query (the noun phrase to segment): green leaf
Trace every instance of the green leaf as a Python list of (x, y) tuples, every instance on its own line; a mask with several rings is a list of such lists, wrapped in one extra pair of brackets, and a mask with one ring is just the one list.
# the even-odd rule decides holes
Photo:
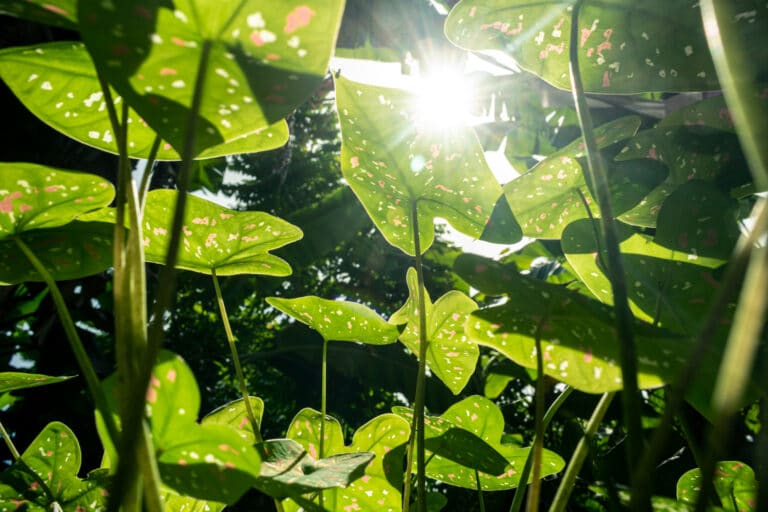
[[(501, 442), (504, 428), (504, 419), (500, 410), (492, 401), (480, 396), (471, 396), (453, 405), (440, 416), (425, 418), (425, 442), (428, 453), (434, 453), (425, 471), (429, 477), (449, 484), (475, 490), (477, 485), (474, 469), (479, 469), (481, 489), (490, 491), (511, 489), (520, 485), (520, 473), (531, 448), (522, 448), (515, 444), (505, 444)], [(564, 466), (564, 460), (554, 453), (546, 449), (543, 454), (542, 477), (559, 472)], [(410, 420), (413, 412), (409, 409), (397, 407), (393, 411)]]
[[(735, 461), (721, 461), (716, 464), (714, 479), (715, 490), (719, 498), (724, 510), (736, 512), (749, 512), (754, 511), (757, 497), (757, 483), (754, 472), (751, 467), (741, 462)], [(701, 469), (695, 468), (684, 473), (677, 482), (677, 499), (684, 503), (695, 504), (701, 487)]]
[(16, 372), (2, 372), (0, 375), (0, 393), (5, 393), (10, 391), (35, 387), (58, 383), (71, 379), (74, 376), (69, 376), (55, 377), (39, 374)]
[[(242, 398), (233, 401), (218, 408), (207, 415), (202, 419), (201, 424), (205, 425), (212, 424), (223, 424), (231, 427), (245, 440), (252, 444), (256, 442), (257, 437), (253, 431), (253, 427), (249, 420), (245, 402)], [(249, 397), (252, 409), (257, 420), (260, 426), (262, 420), (264, 408), (264, 404), (262, 399), (257, 397)]]
[(200, 108), (195, 154), (262, 129), (287, 116), (319, 86), (327, 70), (344, 6), (343, 0), (329, 0), (324, 2), (291, 0), (266, 4), (260, 0), (245, 0), (230, 9), (222, 9), (218, 2), (211, 0), (149, 0), (141, 4), (95, 0), (80, 0), (78, 14), (82, 37), (98, 68), (117, 91), (158, 134), (180, 153), (184, 145), (185, 133), (200, 61), (206, 46), (211, 45), (205, 64), (205, 91)]
[(669, 168), (669, 174), (666, 179), (650, 192), (640, 204), (618, 217), (628, 223), (645, 227), (655, 227), (658, 215), (663, 203), (676, 189), (692, 180), (702, 180), (715, 183), (720, 189), (729, 189), (751, 181), (725, 100), (721, 96), (707, 99), (671, 113), (653, 129), (641, 131), (628, 142), (616, 159), (621, 160), (642, 159), (661, 162)]
[(314, 296), (308, 296), (292, 299), (273, 297), (266, 298), (268, 303), (280, 311), (300, 321), (320, 333), (324, 340), (331, 341), (351, 341), (377, 345), (394, 343), (397, 339), (399, 333), (396, 327), (385, 320), (374, 311), (366, 306), (354, 302), (329, 300)]
[[(214, 269), (219, 276), (242, 274), (246, 273), (279, 276), (290, 275), (291, 269), (287, 262), (268, 252), (300, 239), (303, 235), (298, 228), (283, 220), (263, 212), (237, 212), (197, 197), (190, 195), (185, 213), (182, 241), (177, 264), (178, 268), (211, 275)], [(143, 222), (145, 239), (144, 246), (147, 261), (163, 264), (166, 257), (177, 192), (170, 190), (157, 190), (148, 193)]]
[(443, 133), (436, 133), (424, 128), (416, 112), (417, 97), (405, 91), (360, 84), (341, 77), (336, 79), (336, 95), (342, 133), (341, 167), (344, 177), (363, 205), (376, 226), (389, 243), (411, 255), (415, 255), (413, 208), (417, 211), (421, 250), (426, 252), (434, 238), (434, 217), (443, 218), (462, 233), (479, 238), (502, 191), (488, 166), (476, 138), (468, 126)]
[[(342, 511), (356, 503), (361, 510), (399, 510), (401, 503), (402, 468), (405, 444), (409, 441), (410, 425), (401, 418), (393, 414), (383, 414), (372, 419), (355, 432), (351, 445), (345, 447), (339, 423), (333, 419), (327, 419), (325, 427), (326, 439), (324, 450), (331, 455), (362, 453), (371, 453), (376, 455), (365, 469), (365, 475), (353, 481), (344, 491), (331, 489), (323, 492), (324, 504), (331, 510)], [(294, 418), (287, 435), (298, 442), (306, 450), (312, 453), (319, 444), (320, 413), (310, 409), (304, 409)]]
[(161, 500), (164, 506), (164, 512), (220, 512), (225, 508), (226, 504), (207, 500), (198, 500), (188, 496), (178, 495), (166, 490), (161, 495)]
[[(458, 394), (465, 387), (475, 370), (479, 354), (479, 347), (465, 336), (464, 325), (469, 314), (477, 308), (475, 302), (460, 291), (449, 291), (432, 304), (427, 291), (423, 290), (425, 297), (426, 315), (427, 363), (430, 369), (454, 394)], [(409, 296), (405, 305), (390, 317), (390, 322), (394, 324), (408, 323), (405, 329), (400, 336), (400, 341), (418, 358), (420, 344), (418, 312), (418, 283), (415, 269), (409, 268), (406, 279), (409, 289)]]
[(77, 0), (5, 0), (0, 6), (0, 13), (9, 15), (45, 24), (57, 26), (66, 29), (73, 30), (77, 30), (77, 20), (76, 16), (77, 4)]
[(73, 172), (29, 163), (0, 163), (0, 240), (18, 234), (35, 229), (58, 227), (68, 223), (83, 213), (107, 206), (114, 197), (114, 189), (108, 181), (98, 176)]
[(496, 203), (487, 224), (482, 233), (480, 240), (492, 243), (503, 244), (514, 244), (521, 240), (522, 236), (522, 230), (514, 216), (505, 197), (501, 196)]
[[(565, 226), (573, 220), (589, 217), (579, 194), (579, 190), (597, 215), (597, 209), (586, 182), (582, 167), (577, 158), (584, 156), (584, 142), (579, 138), (539, 163), (528, 172), (506, 184), (504, 188), (504, 193), (515, 216), (520, 223), (524, 235), (539, 238), (559, 238)], [(640, 125), (640, 119), (636, 116), (627, 116), (602, 125), (595, 130), (598, 147), (603, 148), (630, 137), (635, 134)]]
[[(66, 225), (49, 229), (38, 229), (24, 232), (16, 236), (28, 246), (56, 281), (76, 279), (103, 272), (112, 266), (114, 225), (103, 222), (87, 222), (73, 221)], [(0, 285), (32, 281), (44, 281), (18, 246), (13, 238), (0, 239)]]
[[(117, 144), (108, 115), (102, 91), (93, 61), (82, 43), (56, 42), (26, 47), (15, 47), (0, 51), (0, 76), (21, 102), (41, 120), (56, 130), (84, 144), (112, 153), (117, 153)], [(261, 129), (243, 132), (238, 138), (234, 136), (199, 153), (196, 158), (200, 159), (232, 154), (263, 151), (281, 146), (288, 140), (287, 124), (282, 120)], [(129, 109), (128, 116), (129, 130), (128, 155), (134, 158), (147, 158), (157, 134), (133, 109)], [(179, 153), (168, 143), (162, 143), (158, 151), (157, 160), (180, 160)], [(118, 105), (123, 99), (113, 92), (114, 100)]]
[[(629, 0), (589, 1), (582, 2), (578, 20), (579, 62), (585, 92), (622, 94), (655, 91), (711, 90), (719, 88), (702, 25), (698, 2), (687, 0), (670, 3), (663, 0), (649, 0), (640, 3)], [(533, 3), (522, 0), (462, 0), (451, 12), (446, 21), (445, 34), (457, 46), (474, 51), (498, 50), (510, 56), (523, 68), (541, 77), (556, 87), (570, 90), (569, 53), (572, 2), (564, 0)], [(748, 25), (745, 19), (740, 25)]]
[[(472, 286), (485, 288), (491, 279), (495, 280), (494, 291), (506, 294), (510, 299), (500, 305), (479, 310), (471, 314), (466, 327), (467, 336), (477, 343), (494, 349), (523, 367), (536, 368), (535, 337), (540, 325), (545, 373), (583, 392), (600, 393), (621, 389), (622, 381), (619, 363), (619, 345), (616, 337), (611, 308), (560, 286), (512, 273), (508, 268), (498, 275), (494, 261), (475, 256), (463, 258), (455, 266), (456, 272)], [(638, 356), (638, 379), (640, 388), (653, 388), (668, 382), (687, 359), (690, 348), (690, 340), (640, 322), (634, 325), (636, 335)], [(709, 359), (700, 374), (710, 376), (711, 367)]]

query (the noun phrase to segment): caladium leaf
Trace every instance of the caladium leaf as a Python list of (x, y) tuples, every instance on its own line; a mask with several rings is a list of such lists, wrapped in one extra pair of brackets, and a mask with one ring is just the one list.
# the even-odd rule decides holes
[(35, 387), (62, 382), (73, 378), (73, 376), (66, 376), (56, 377), (39, 374), (26, 373), (20, 372), (2, 372), (0, 375), (0, 393), (5, 393), (10, 391)]
[(29, 163), (1, 163), (0, 168), (0, 239), (35, 229), (58, 227), (68, 223), (83, 213), (107, 206), (114, 197), (114, 189), (108, 181), (98, 176), (73, 172)]
[[(48, 229), (38, 229), (24, 232), (15, 236), (25, 243), (55, 280), (70, 280), (100, 273), (111, 267), (113, 262), (113, 241), (114, 225), (103, 222), (87, 222), (73, 221), (66, 225)], [(0, 239), (0, 284), (13, 284), (29, 281), (43, 281), (42, 277), (30, 263), (13, 238)]]
[[(465, 387), (475, 370), (479, 354), (479, 349), (476, 344), (467, 338), (464, 331), (464, 325), (469, 313), (477, 309), (477, 303), (459, 291), (449, 291), (432, 304), (427, 291), (423, 290), (425, 296), (427, 355), (427, 364), (432, 372), (456, 395)], [(409, 289), (409, 296), (405, 305), (390, 317), (390, 322), (394, 324), (408, 323), (400, 336), (400, 341), (418, 357), (420, 344), (418, 310), (418, 283), (415, 269), (409, 268), (406, 278)]]
[(141, 4), (95, 0), (80, 0), (78, 14), (82, 37), (98, 68), (117, 91), (158, 134), (180, 153), (184, 145), (185, 132), (198, 72), (202, 72), (205, 90), (200, 107), (195, 154), (268, 126), (287, 116), (319, 86), (325, 74), (334, 45), (344, 5), (343, 0), (294, 0), (266, 3), (259, 0), (244, 0), (231, 9), (222, 10), (220, 3), (213, 0), (150, 0)]
[(9, 15), (45, 24), (52, 25), (67, 29), (73, 30), (77, 30), (77, 19), (76, 15), (77, 7), (77, 0), (4, 0), (0, 5), (0, 13)]
[[(650, 0), (640, 3), (624, 0), (596, 1), (581, 2), (578, 23), (578, 54), (584, 89), (588, 92), (617, 93), (637, 93), (649, 91), (719, 90), (717, 78), (710, 56), (697, 1), (687, 0), (670, 3), (663, 0)], [(569, 47), (573, 1), (555, 0), (533, 4), (524, 0), (463, 0), (449, 13), (445, 28), (449, 40), (458, 46), (473, 51), (495, 50), (505, 52), (523, 68), (537, 75), (557, 87), (570, 90)], [(756, 2), (744, 2), (765, 14), (764, 7)], [(737, 20), (739, 26), (747, 29), (752, 20)], [(759, 24), (765, 22), (765, 15), (757, 16)]]
[[(508, 267), (500, 276), (494, 272), (496, 262), (477, 256), (465, 255), (460, 265), (455, 265), (455, 270), (464, 280), (477, 287), (487, 288), (491, 277), (496, 281), (493, 290), (515, 298), (500, 305), (479, 310), (471, 314), (466, 327), (467, 336), (477, 343), (494, 349), (523, 367), (536, 369), (535, 339), (538, 330), (542, 344), (545, 374), (585, 392), (600, 393), (621, 389), (622, 381), (619, 359), (619, 346), (615, 334), (611, 308), (565, 288), (511, 272)], [(661, 386), (672, 378), (687, 359), (691, 345), (690, 339), (638, 322), (634, 325), (638, 355), (638, 378), (640, 387), (649, 388)], [(716, 358), (711, 357), (703, 364), (700, 373), (713, 381), (716, 371)]]
[[(511, 489), (520, 485), (520, 475), (531, 448), (523, 448), (515, 444), (502, 443), (504, 432), (504, 418), (499, 408), (492, 401), (480, 396), (470, 396), (453, 405), (440, 416), (425, 418), (425, 442), (428, 452), (434, 453), (426, 467), (427, 476), (449, 484), (470, 489), (477, 489), (476, 468), (452, 455), (453, 450), (463, 457), (479, 449), (478, 440), (492, 450), (494, 462), (490, 466), (495, 469), (490, 472), (478, 471), (481, 489), (490, 491)], [(560, 456), (548, 450), (544, 450), (542, 462), (542, 476), (554, 474), (563, 469), (565, 463)], [(409, 409), (397, 407), (394, 412), (410, 420), (413, 412)], [(459, 432), (465, 433), (464, 437), (450, 434)]]
[[(300, 239), (303, 235), (298, 228), (283, 220), (263, 212), (237, 212), (191, 195), (185, 213), (182, 241), (177, 264), (177, 268), (208, 274), (215, 270), (217, 275), (256, 274), (279, 276), (290, 275), (291, 269), (287, 262), (268, 252)], [(171, 190), (157, 190), (148, 193), (143, 221), (145, 238), (144, 247), (147, 261), (161, 264), (165, 262), (177, 193)]]
[(642, 159), (661, 162), (670, 169), (666, 179), (650, 192), (640, 204), (619, 216), (622, 221), (644, 227), (655, 227), (662, 204), (677, 188), (692, 180), (701, 180), (712, 182), (720, 189), (728, 189), (750, 182), (750, 177), (735, 132), (730, 112), (725, 103), (725, 99), (721, 96), (707, 99), (671, 113), (652, 129), (640, 132), (628, 142), (616, 159), (621, 160)]
[[(595, 215), (598, 210), (587, 185), (581, 163), (576, 159), (584, 156), (584, 143), (580, 138), (542, 161), (528, 172), (506, 184), (504, 188), (504, 193), (515, 216), (519, 221), (524, 235), (539, 238), (559, 238), (564, 227), (573, 220), (589, 217), (579, 193), (581, 192)], [(595, 130), (598, 147), (603, 148), (630, 137), (635, 134), (640, 125), (640, 119), (636, 116), (628, 116), (602, 125)]]
[(189, 496), (179, 495), (167, 490), (161, 494), (161, 500), (163, 504), (165, 512), (221, 512), (225, 507), (226, 503), (215, 502), (208, 500), (198, 500)]
[(428, 249), (434, 238), (434, 217), (442, 217), (461, 233), (479, 238), (502, 191), (486, 163), (480, 145), (468, 126), (441, 133), (430, 131), (419, 121), (416, 107), (417, 97), (405, 91), (360, 84), (341, 77), (336, 79), (336, 95), (342, 133), (341, 167), (344, 177), (363, 205), (376, 226), (389, 243), (411, 255), (415, 254), (414, 232), (414, 211), (418, 217), (418, 232), (422, 252)]
[[(325, 431), (326, 435), (325, 452), (331, 456), (343, 454), (370, 453), (375, 456), (365, 469), (365, 475), (351, 482), (345, 490), (330, 489), (323, 492), (324, 504), (331, 510), (343, 510), (356, 504), (362, 510), (399, 510), (401, 503), (402, 463), (405, 445), (408, 441), (410, 430), (409, 424), (401, 418), (393, 414), (384, 414), (374, 418), (355, 432), (351, 445), (345, 447), (339, 423), (335, 419), (326, 420)], [(289, 428), (288, 436), (300, 443), (303, 448), (311, 453), (319, 444), (319, 437), (321, 416), (319, 412), (309, 409), (303, 409), (294, 419)], [(288, 502), (285, 509), (292, 510), (296, 508)]]
[(107, 479), (105, 474), (101, 472), (90, 475), (88, 479), (82, 480), (77, 477), (81, 463), (81, 453), (79, 444), (73, 432), (65, 425), (59, 422), (52, 422), (46, 426), (21, 455), (21, 460), (16, 462), (7, 470), (0, 474), (0, 506), (15, 510), (24, 505), (24, 510), (106, 510), (107, 498)]
[(397, 341), (398, 331), (396, 327), (385, 320), (374, 311), (366, 306), (354, 302), (329, 300), (314, 296), (308, 296), (292, 299), (273, 297), (266, 298), (268, 303), (280, 311), (300, 321), (320, 333), (325, 341), (350, 341), (376, 345), (388, 344)]
[[(757, 483), (753, 469), (744, 463), (737, 461), (720, 461), (715, 465), (714, 486), (724, 510), (735, 512), (750, 512), (756, 510), (755, 505), (757, 497)], [(695, 468), (684, 473), (677, 482), (677, 499), (684, 503), (695, 505), (702, 485), (701, 469)]]
[[(0, 77), (27, 108), (41, 120), (56, 130), (84, 144), (112, 153), (118, 152), (116, 139), (109, 119), (103, 94), (92, 59), (82, 43), (56, 42), (26, 47), (15, 47), (0, 51)], [(249, 129), (203, 151), (197, 155), (197, 159), (210, 158), (231, 154), (263, 151), (281, 146), (287, 141), (288, 131), (286, 121), (280, 120), (273, 124), (253, 130)], [(132, 109), (128, 110), (129, 137), (128, 144), (128, 155), (134, 158), (148, 158), (157, 133)], [(180, 160), (179, 153), (168, 143), (162, 143), (158, 149), (157, 160)], [(123, 98), (113, 93), (114, 101), (119, 105)]]
[[(211, 412), (202, 419), (201, 424), (205, 425), (210, 424), (221, 424), (228, 425), (234, 429), (242, 438), (252, 444), (256, 442), (257, 436), (249, 419), (244, 399), (241, 398), (224, 405)], [(249, 399), (256, 419), (260, 426), (263, 415), (264, 405), (261, 398), (251, 396)]]

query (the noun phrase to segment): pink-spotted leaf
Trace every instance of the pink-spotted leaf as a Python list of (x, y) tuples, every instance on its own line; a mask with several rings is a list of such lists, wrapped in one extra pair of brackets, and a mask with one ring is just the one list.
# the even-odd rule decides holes
[(0, 4), (0, 14), (6, 14), (20, 18), (36, 22), (55, 26), (71, 30), (77, 30), (77, 0), (3, 0)]
[[(356, 504), (363, 510), (399, 510), (402, 500), (400, 491), (402, 480), (402, 463), (405, 445), (408, 441), (410, 430), (409, 424), (401, 418), (393, 414), (384, 414), (376, 417), (357, 429), (350, 445), (345, 446), (339, 423), (332, 419), (326, 421), (325, 431), (327, 436), (325, 447), (326, 455), (335, 455), (361, 453), (371, 453), (375, 456), (365, 469), (365, 474), (352, 482), (344, 489), (330, 489), (323, 492), (324, 503), (331, 510), (343, 510)], [(288, 431), (288, 437), (295, 440), (306, 450), (312, 452), (319, 444), (320, 412), (305, 408), (294, 419)], [(286, 511), (293, 511), (297, 508), (293, 503), (285, 502)]]
[[(439, 417), (429, 417), (425, 419), (425, 443), (428, 453), (433, 453), (426, 469), (428, 476), (447, 484), (470, 489), (477, 489), (475, 469), (478, 469), (481, 489), (488, 491), (512, 489), (520, 485), (520, 474), (531, 449), (501, 442), (504, 431), (504, 420), (500, 409), (492, 401), (480, 396), (470, 396), (454, 404)], [(555, 453), (545, 449), (542, 462), (542, 476), (552, 475), (563, 469), (564, 461)], [(396, 406), (395, 413), (411, 421), (412, 410)], [(481, 467), (471, 464), (480, 453), (487, 453), (488, 460)]]
[(15, 390), (24, 389), (52, 384), (62, 382), (73, 378), (73, 376), (67, 376), (55, 377), (46, 375), (20, 372), (2, 372), (0, 375), (0, 393), (4, 393)]
[[(217, 275), (256, 274), (280, 276), (290, 275), (291, 269), (288, 263), (268, 252), (302, 238), (302, 232), (295, 226), (279, 218), (263, 212), (238, 212), (194, 196), (189, 196), (187, 205), (177, 268), (208, 274), (215, 270)], [(148, 193), (143, 223), (145, 239), (144, 248), (147, 261), (163, 264), (166, 258), (177, 192), (170, 190), (157, 190)]]
[[(469, 314), (478, 308), (476, 303), (461, 292), (453, 290), (446, 293), (433, 304), (426, 290), (424, 288), (427, 332), (427, 364), (434, 375), (438, 377), (454, 394), (460, 393), (474, 373), (479, 355), (479, 347), (465, 336), (464, 325)], [(409, 289), (409, 296), (406, 302), (389, 320), (396, 325), (407, 324), (400, 336), (400, 340), (413, 354), (418, 355), (420, 342), (418, 312), (418, 286), (415, 268), (409, 268), (406, 278)]]
[[(714, 486), (724, 510), (731, 512), (751, 512), (756, 510), (757, 490), (757, 483), (753, 469), (744, 463), (737, 461), (720, 461), (715, 465)], [(678, 480), (676, 493), (678, 501), (695, 506), (702, 483), (701, 472), (700, 468), (694, 468), (683, 474)]]
[[(651, 91), (675, 91), (720, 89), (710, 56), (697, 2), (693, 0), (635, 2), (631, 0), (581, 1), (578, 23), (578, 54), (584, 89), (588, 92), (621, 94)], [(445, 30), (449, 40), (458, 46), (473, 51), (501, 51), (514, 59), (520, 66), (561, 89), (570, 89), (569, 54), (573, 2), (569, 0), (549, 0), (533, 3), (526, 0), (463, 0), (453, 8), (446, 21)], [(742, 2), (760, 10), (758, 21), (765, 23), (765, 7), (755, 2)], [(749, 30), (748, 20), (737, 20), (739, 26)]]
[[(256, 442), (258, 436), (253, 432), (253, 427), (249, 420), (245, 402), (243, 398), (233, 401), (218, 408), (207, 415), (202, 419), (201, 424), (205, 425), (210, 424), (221, 424), (228, 425), (234, 429), (241, 437), (252, 444)], [(260, 426), (263, 415), (264, 404), (261, 398), (251, 396), (249, 398), (251, 407), (257, 420)]]
[[(22, 103), (41, 120), (56, 130), (84, 144), (112, 153), (117, 153), (117, 144), (107, 112), (103, 94), (92, 59), (82, 43), (56, 42), (26, 47), (15, 47), (0, 51), (0, 76)], [(288, 137), (287, 123), (281, 120), (273, 124), (250, 131), (246, 130), (240, 135), (208, 148), (197, 155), (197, 160), (239, 153), (252, 153), (276, 148), (284, 144)], [(147, 158), (156, 136), (155, 131), (132, 109), (128, 110), (129, 131), (128, 154), (134, 158)], [(157, 155), (157, 160), (179, 160), (179, 154), (168, 142), (160, 144)], [(113, 92), (116, 102), (119, 106), (123, 99)]]
[(271, 306), (316, 330), (326, 341), (350, 341), (376, 345), (390, 344), (397, 341), (398, 331), (396, 327), (385, 320), (374, 311), (366, 306), (354, 302), (329, 300), (314, 296), (308, 296), (292, 299), (270, 297), (266, 300)]
[(416, 104), (419, 98), (406, 91), (360, 84), (341, 77), (336, 79), (336, 96), (342, 134), (341, 166), (344, 177), (363, 205), (374, 223), (389, 243), (411, 255), (415, 255), (413, 210), (415, 206), (422, 253), (428, 249), (434, 238), (434, 217), (443, 218), (462, 233), (479, 239), (501, 193), (500, 187), (485, 161), (482, 149), (470, 128), (465, 126), (441, 133), (427, 129), (418, 120)]
[(156, 132), (178, 152), (182, 152), (198, 71), (204, 81), (204, 93), (200, 107), (194, 154), (198, 155), (210, 147), (234, 140), (279, 121), (307, 99), (322, 82), (334, 46), (344, 4), (343, 0), (289, 0), (278, 2), (243, 0), (225, 9), (216, 0), (147, 0), (141, 3), (94, 0), (81, 0), (77, 9), (82, 37), (98, 68), (116, 90)]
[[(504, 193), (515, 217), (521, 225), (523, 234), (536, 238), (554, 239), (559, 238), (564, 227), (573, 220), (589, 217), (578, 192), (583, 194), (593, 213), (597, 215), (597, 208), (586, 181), (582, 165), (577, 159), (584, 156), (584, 143), (580, 137), (567, 146), (543, 160), (529, 171), (506, 184), (504, 188)], [(598, 147), (603, 148), (630, 137), (635, 134), (640, 125), (640, 119), (635, 116), (627, 116), (600, 126), (595, 131)]]

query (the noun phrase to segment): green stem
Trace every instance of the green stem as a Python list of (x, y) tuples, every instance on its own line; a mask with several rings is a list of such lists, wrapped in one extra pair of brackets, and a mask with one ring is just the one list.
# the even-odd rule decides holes
[(146, 195), (148, 192), (151, 177), (153, 173), (153, 169), (161, 142), (161, 137), (156, 136), (151, 147), (146, 163), (139, 188), (139, 203), (143, 212)]
[(0, 424), (0, 435), (2, 435), (4, 441), (15, 461), (16, 460), (20, 459), (20, 455), (12, 440), (10, 436), (1, 421)]
[(664, 450), (679, 410), (683, 404), (685, 395), (707, 354), (711, 352), (711, 346), (719, 330), (721, 321), (731, 300), (742, 280), (743, 273), (750, 260), (752, 250), (760, 235), (768, 229), (768, 208), (765, 200), (760, 200), (754, 206), (750, 217), (756, 219), (753, 228), (748, 236), (740, 236), (723, 278), (691, 350), (688, 355), (686, 364), (668, 390), (668, 397), (661, 423), (656, 429), (648, 447), (636, 468), (632, 496), (632, 503), (642, 503), (649, 499), (651, 494), (651, 479), (657, 462)]
[(734, 23), (733, 2), (729, 0), (701, 0), (700, 5), (703, 24), (708, 43), (720, 84), (731, 114), (732, 120), (757, 187), (760, 191), (768, 189), (768, 150), (765, 143), (768, 138), (768, 129), (764, 120), (768, 117), (768, 110), (760, 99), (756, 78), (756, 74), (761, 65), (748, 55), (738, 30), (739, 24)]
[(49, 289), (60, 320), (69, 343), (96, 407), (103, 417), (112, 443), (118, 443), (119, 433), (102, 387), (85, 349), (80, 339), (63, 297), (54, 279), (42, 263), (25, 243), (18, 237), (14, 237), (15, 242), (47, 285)]
[(139, 448), (141, 452), (140, 456), (138, 457), (141, 470), (144, 477), (143, 481), (144, 487), (144, 503), (148, 512), (163, 512), (164, 510), (162, 502), (160, 498), (160, 484), (161, 480), (149, 429), (146, 423), (143, 423), (143, 427), (140, 433), (140, 443)]
[[(521, 510), (529, 477), (533, 464), (533, 450), (530, 450), (526, 459), (520, 478), (520, 483), (516, 489), (512, 504), (510, 508), (510, 512), (518, 512)], [(566, 386), (562, 393), (555, 399), (548, 409), (543, 419), (543, 431), (546, 431), (550, 423), (557, 412), (574, 390), (571, 386)]]
[(327, 363), (328, 341), (329, 340), (323, 339), (322, 356), (321, 379), (321, 421), (319, 447), (319, 457), (321, 460), (324, 456), (325, 428), (325, 422), (327, 411)]
[(541, 466), (542, 460), (544, 427), (543, 423), (545, 392), (545, 380), (542, 347), (541, 346), (541, 331), (548, 318), (548, 314), (544, 314), (538, 323), (535, 335), (535, 340), (537, 367), (537, 380), (535, 398), (535, 432), (534, 441), (532, 449), (533, 455), (533, 476), (532, 481), (528, 495), (527, 508), (527, 512), (538, 512), (541, 486)]
[(578, 475), (589, 451), (589, 445), (609, 407), (616, 393), (611, 392), (603, 395), (597, 405), (588, 423), (585, 431), (568, 463), (567, 467), (557, 491), (549, 512), (561, 512), (565, 510), (570, 496), (575, 484)]
[(417, 201), (411, 200), (411, 213), (415, 255), (415, 264), (417, 275), (418, 290), (417, 294), (419, 323), (419, 343), (418, 368), (414, 408), (414, 427), (409, 440), (403, 506), (404, 511), (409, 510), (410, 487), (410, 473), (412, 466), (414, 446), (416, 446), (417, 474), (417, 512), (426, 512), (425, 443), (424, 420), (426, 385), (426, 362), (428, 343), (426, 334), (426, 302), (424, 294), (424, 279), (418, 220)]
[[(637, 376), (637, 360), (633, 329), (633, 316), (629, 307), (625, 277), (611, 201), (606, 170), (595, 139), (593, 125), (582, 83), (578, 60), (578, 16), (583, 0), (578, 0), (573, 8), (569, 54), (571, 81), (573, 94), (585, 144), (589, 173), (595, 192), (595, 197), (599, 206), (602, 229), (606, 247), (608, 265), (607, 269), (612, 289), (617, 334), (620, 344), (620, 360), (623, 380), (622, 399), (624, 422), (627, 429), (627, 462), (631, 475), (633, 462), (639, 460), (643, 452), (642, 437), (642, 428), (640, 416), (641, 404)], [(649, 502), (646, 508), (650, 508)]]
[(580, 188), (575, 188), (578, 194), (589, 218), (595, 240), (597, 252), (597, 256), (599, 263), (603, 270), (607, 272), (608, 268), (604, 260), (604, 252), (600, 235), (598, 228), (598, 223), (596, 222), (586, 197)]
[(480, 480), (480, 476), (478, 470), (475, 470), (476, 490), (477, 490), (479, 506), (480, 512), (485, 512), (485, 508), (484, 499), (483, 493)]
[(713, 478), (716, 462), (724, 450), (726, 443), (730, 438), (733, 418), (738, 411), (752, 372), (754, 362), (759, 346), (761, 334), (765, 326), (765, 314), (768, 309), (768, 248), (762, 247), (753, 251), (744, 281), (733, 323), (718, 373), (713, 394), (714, 422), (709, 440), (709, 447), (702, 469), (702, 486), (696, 505), (696, 511), (705, 510), (709, 497), (714, 490)]
[(227, 340), (235, 369), (240, 391), (246, 408), (247, 414), (253, 430), (257, 442), (262, 442), (260, 431), (260, 426), (254, 413), (247, 388), (246, 381), (242, 369), (233, 333), (230, 324), (219, 282), (215, 269), (212, 269), (212, 278), (219, 308)]

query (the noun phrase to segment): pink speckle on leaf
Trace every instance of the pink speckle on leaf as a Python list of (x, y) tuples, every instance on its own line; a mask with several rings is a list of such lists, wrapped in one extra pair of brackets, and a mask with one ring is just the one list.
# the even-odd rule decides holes
[(50, 12), (63, 16), (68, 16), (69, 12), (62, 8), (58, 6), (49, 4), (43, 4), (42, 7)]
[(680, 247), (685, 248), (687, 247), (688, 243), (688, 234), (685, 232), (679, 234), (678, 239), (678, 243)]
[(146, 396), (146, 401), (153, 404), (157, 401), (157, 390), (154, 388), (150, 387), (147, 391)]
[(476, 12), (476, 7), (474, 6), (470, 9), (469, 13), (469, 17), (474, 17)]
[(178, 37), (172, 37), (170, 40), (172, 43), (178, 46), (185, 47), (187, 46), (187, 42)]
[(591, 362), (593, 358), (592, 350), (590, 347), (584, 354), (583, 358), (585, 363), (591, 363)]
[(147, 7), (139, 5), (134, 8), (134, 10), (137, 15), (149, 20), (151, 20), (152, 16), (150, 11)]
[(582, 29), (581, 28), (581, 33), (580, 46), (583, 48), (587, 40), (593, 32), (595, 30), (591, 29), (586, 28)]
[(117, 44), (112, 47), (112, 51), (113, 55), (118, 56), (125, 56), (131, 53), (131, 48), (127, 45), (122, 43), (118, 43), (120, 44)]
[(265, 56), (266, 59), (270, 61), (276, 61), (281, 59), (282, 58), (278, 55), (273, 53), (270, 53)]
[(357, 168), (359, 165), (359, 158), (358, 156), (354, 156), (350, 158), (350, 164), (352, 168)]
[(607, 88), (611, 86), (610, 75), (608, 71), (605, 71), (603, 74), (602, 83), (602, 87)]
[(170, 382), (175, 382), (177, 375), (177, 374), (176, 370), (172, 369), (171, 369), (167, 372), (166, 377), (166, 379)]
[(3, 199), (0, 203), (0, 213), (10, 213), (13, 211), (12, 200), (22, 197), (22, 193), (17, 191), (10, 194)]
[(286, 17), (286, 24), (283, 31), (287, 34), (291, 33), (309, 24), (312, 17), (316, 15), (316, 12), (307, 6), (299, 6), (292, 10)]
[(56, 192), (60, 190), (64, 189), (64, 187), (60, 185), (52, 185), (50, 186), (44, 187), (44, 191), (49, 193)]
[(160, 75), (163, 76), (177, 75), (177, 71), (175, 69), (165, 67), (167, 68), (162, 68), (160, 71)]
[(651, 147), (648, 152), (648, 157), (655, 160), (658, 160), (658, 156), (655, 147)]
[(20, 212), (24, 212), (28, 211), (32, 209), (32, 206), (25, 204), (21, 204), (19, 207)]

